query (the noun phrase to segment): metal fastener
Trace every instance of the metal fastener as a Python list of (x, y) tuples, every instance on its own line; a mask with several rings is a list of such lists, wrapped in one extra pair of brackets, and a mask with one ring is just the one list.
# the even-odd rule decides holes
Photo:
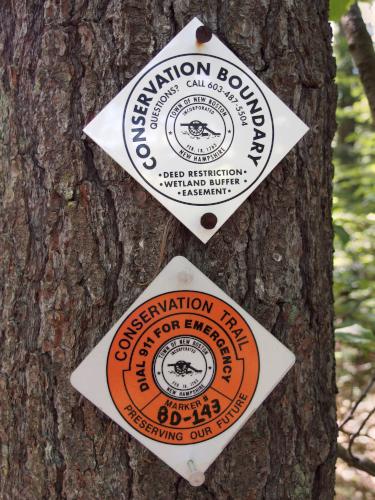
[(195, 464), (193, 460), (188, 460), (187, 464), (190, 472), (189, 481), (189, 483), (193, 486), (197, 487), (202, 485), (205, 481), (205, 476), (203, 472), (197, 470)]
[(212, 31), (209, 27), (205, 26), (200, 26), (196, 31), (196, 38), (199, 44), (200, 43), (205, 43), (211, 40), (212, 36)]
[(205, 213), (201, 218), (201, 225), (206, 229), (212, 229), (216, 226), (217, 222), (217, 218), (215, 214), (211, 213)]

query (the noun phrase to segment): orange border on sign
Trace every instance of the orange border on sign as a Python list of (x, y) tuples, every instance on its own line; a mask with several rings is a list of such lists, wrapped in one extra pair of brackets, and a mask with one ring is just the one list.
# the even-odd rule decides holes
[[(207, 293), (187, 290), (162, 293), (146, 301), (131, 312), (124, 320), (114, 335), (107, 357), (107, 384), (112, 400), (120, 414), (128, 424), (144, 436), (162, 443), (181, 445), (203, 442), (218, 436), (234, 424), (246, 411), (256, 390), (260, 371), (258, 347), (250, 327), (241, 315), (225, 301)], [(163, 391), (156, 381), (154, 370), (154, 360), (161, 347), (173, 343), (178, 346), (183, 342), (204, 344), (212, 352), (215, 363), (215, 374), (208, 386), (196, 397), (187, 398)]]

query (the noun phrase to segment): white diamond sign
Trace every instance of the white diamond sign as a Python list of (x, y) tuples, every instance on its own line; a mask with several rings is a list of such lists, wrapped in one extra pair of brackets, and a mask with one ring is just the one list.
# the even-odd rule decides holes
[(196, 31), (203, 24), (195, 18), (85, 127), (84, 132), (88, 135), (199, 238), (205, 243), (272, 170), (307, 131), (308, 127), (273, 93), (214, 35), (207, 43), (197, 43)]
[(294, 364), (294, 355), (245, 311), (185, 258), (175, 257), (131, 306), (72, 374), (71, 383), (75, 388), (119, 425), (193, 485), (203, 484), (205, 471)]

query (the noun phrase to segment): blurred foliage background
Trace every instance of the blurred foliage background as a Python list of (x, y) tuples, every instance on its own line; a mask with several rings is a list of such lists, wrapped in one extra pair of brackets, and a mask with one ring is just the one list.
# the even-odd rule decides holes
[(337, 64), (338, 103), (337, 114), (337, 132), (334, 144), (334, 161), (335, 169), (333, 211), (335, 235), (335, 287), (337, 338), (349, 346), (355, 346), (365, 351), (375, 351), (375, 315), (374, 311), (375, 299), (375, 264), (374, 259), (375, 241), (375, 134), (371, 121), (368, 103), (347, 48), (347, 43), (340, 30), (337, 30), (335, 38), (335, 52)]
[[(342, 28), (339, 22), (334, 23), (334, 49), (337, 67), (338, 105), (337, 110), (337, 131), (334, 143), (334, 164), (335, 170), (333, 208), (333, 219), (335, 234), (334, 278), (336, 350), (338, 397), (338, 408), (339, 442), (345, 449), (349, 449), (354, 457), (359, 456), (375, 463), (375, 422), (374, 418), (375, 400), (374, 384), (375, 348), (375, 204), (375, 128), (371, 121), (369, 105), (357, 71), (354, 66)], [(336, 498), (340, 500), (347, 499), (375, 499), (375, 482), (374, 477), (353, 467), (339, 459), (337, 466), (337, 477)], [(363, 10), (367, 9), (374, 18), (365, 19), (369, 33), (374, 39), (375, 19), (375, 1), (359, 5)], [(352, 2), (344, 1), (331, 3), (331, 17), (337, 22)], [(362, 400), (355, 406), (363, 394)]]

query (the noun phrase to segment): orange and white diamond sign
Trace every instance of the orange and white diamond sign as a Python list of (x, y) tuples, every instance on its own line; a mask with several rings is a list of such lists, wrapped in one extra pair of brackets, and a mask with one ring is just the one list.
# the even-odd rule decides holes
[(72, 385), (88, 399), (178, 473), (195, 485), (201, 484), (206, 470), (293, 365), (294, 355), (218, 287), (183, 257), (176, 257), (165, 268), (82, 362), (71, 376)]

